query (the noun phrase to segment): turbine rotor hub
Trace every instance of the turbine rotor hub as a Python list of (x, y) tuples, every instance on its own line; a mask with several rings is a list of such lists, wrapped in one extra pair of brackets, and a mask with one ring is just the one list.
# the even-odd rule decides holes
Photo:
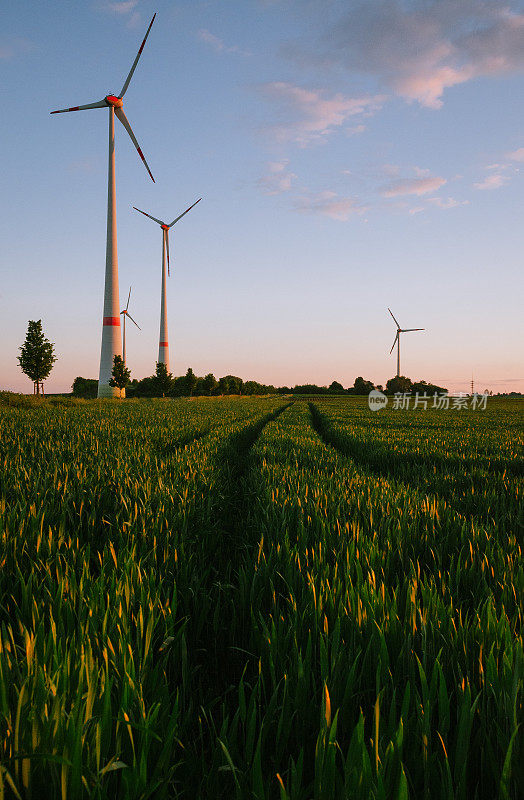
[(116, 108), (124, 106), (123, 105), (123, 100), (120, 98), (113, 95), (107, 95), (104, 99), (108, 106), (112, 106)]
[(165, 224), (162, 224), (161, 227), (162, 229), (167, 231), (168, 229), (169, 231), (169, 226)]

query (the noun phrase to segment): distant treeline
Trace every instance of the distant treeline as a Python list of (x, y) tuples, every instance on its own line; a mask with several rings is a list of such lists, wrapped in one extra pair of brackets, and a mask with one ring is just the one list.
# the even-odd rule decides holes
[[(211, 373), (201, 377), (196, 376), (190, 367), (184, 376), (173, 377), (162, 364), (157, 364), (156, 374), (139, 380), (135, 379), (126, 385), (126, 397), (174, 397), (197, 396), (239, 395), (295, 394), (306, 395), (367, 395), (375, 388), (390, 394), (397, 392), (406, 392), (432, 395), (436, 393), (440, 394), (448, 392), (445, 388), (423, 381), (414, 382), (403, 376), (393, 378), (387, 381), (385, 389), (380, 384), (375, 386), (372, 381), (365, 380), (360, 376), (355, 379), (353, 386), (346, 388), (338, 381), (334, 381), (328, 386), (320, 386), (313, 384), (274, 387), (251, 380), (245, 381), (238, 376), (228, 375), (218, 379)], [(93, 398), (97, 396), (98, 380), (76, 377), (72, 387), (74, 397)]]

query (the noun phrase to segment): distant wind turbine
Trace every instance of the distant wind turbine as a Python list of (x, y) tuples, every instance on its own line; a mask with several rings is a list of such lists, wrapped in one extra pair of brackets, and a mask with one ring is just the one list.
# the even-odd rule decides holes
[(390, 351), (390, 355), (393, 350), (397, 343), (397, 377), (401, 376), (400, 375), (400, 333), (426, 330), (421, 328), (413, 329), (402, 329), (391, 311), (388, 306), (388, 310), (394, 321), (397, 326), (397, 330), (395, 338), (392, 346)]
[(129, 123), (123, 110), (123, 98), (128, 88), (156, 16), (156, 13), (152, 19), (134, 62), (119, 95), (109, 94), (98, 102), (51, 112), (53, 114), (99, 108), (109, 108), (109, 155), (106, 262), (103, 319), (102, 337), (98, 392), (98, 397), (115, 397), (120, 396), (119, 390), (108, 385), (112, 374), (114, 356), (122, 353), (120, 329), (116, 212), (115, 157), (114, 116), (118, 118), (128, 133), (152, 180), (154, 179)]
[(123, 319), (123, 361), (126, 365), (126, 317), (130, 319), (137, 327), (140, 331), (141, 330), (140, 326), (136, 322), (131, 316), (128, 311), (129, 304), (131, 292), (131, 288), (130, 286), (126, 308), (119, 312)]
[(169, 225), (158, 219), (135, 207), (132, 207), (161, 226), (163, 234), (162, 255), (162, 276), (161, 299), (160, 326), (158, 363), (164, 363), (169, 373), (169, 349), (168, 336), (167, 313), (166, 278), (166, 253), (167, 255), (167, 274), (170, 275), (169, 236), (169, 229), (194, 207), (203, 198), (200, 198), (174, 220)]

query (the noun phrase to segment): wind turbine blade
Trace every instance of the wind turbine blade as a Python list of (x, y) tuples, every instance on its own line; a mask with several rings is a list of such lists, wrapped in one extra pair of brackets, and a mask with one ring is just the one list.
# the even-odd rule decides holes
[(155, 181), (144, 156), (128, 121), (126, 116), (121, 107), (115, 107), (115, 114), (123, 125), (127, 131), (134, 145), (146, 168), (153, 182)]
[(424, 329), (402, 329), (402, 332), (406, 332), (419, 331), (426, 330)]
[(169, 226), (170, 228), (186, 214), (198, 203), (199, 203), (202, 198), (200, 198), (194, 203), (172, 222)]
[(138, 325), (128, 312), (126, 312), (127, 317), (136, 325), (136, 327), (140, 329), (141, 330), (140, 326)]
[(167, 255), (168, 271), (168, 276), (170, 276), (170, 260), (169, 247), (169, 243), (168, 230), (164, 230), (165, 238), (165, 243)]
[(127, 303), (126, 306), (126, 314), (128, 309), (130, 299), (131, 291), (131, 285), (130, 287), (128, 297)]
[(394, 348), (396, 343), (399, 336), (399, 333), (398, 330), (394, 340), (393, 344), (391, 348), (390, 353), (390, 355)]
[(143, 211), (137, 208), (138, 207), (133, 207), (133, 209), (138, 211), (147, 217), (161, 225), (165, 224), (164, 223)]
[(108, 105), (105, 100), (103, 100), (98, 102), (89, 104), (57, 110), (49, 112), (52, 114), (72, 112), (92, 109), (108, 107)]
[(390, 314), (394, 320), (398, 328), (400, 328), (400, 326), (398, 322), (391, 311), (391, 310), (388, 306), (388, 310)]
[(157, 13), (155, 13), (151, 21), (145, 36), (134, 61), (130, 71), (119, 95), (119, 98), (123, 98), (126, 92), (139, 60), (143, 50), (150, 31)]

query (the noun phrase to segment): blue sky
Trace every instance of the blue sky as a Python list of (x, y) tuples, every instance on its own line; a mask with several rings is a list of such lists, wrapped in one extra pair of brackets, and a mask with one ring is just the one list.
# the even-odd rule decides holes
[(133, 377), (153, 373), (158, 343), (162, 238), (156, 225), (132, 210), (133, 204), (159, 218), (172, 219), (202, 195), (203, 201), (174, 228), (170, 239), (172, 268), (167, 291), (172, 372), (231, 374), (277, 384), (310, 382), (352, 384), (357, 374), (382, 384), (395, 373), (395, 357), (388, 354), (396, 331), (387, 311), (389, 305), (403, 326), (427, 329), (403, 338), (402, 373), (465, 391), (473, 373), (478, 390), (524, 390), (523, 342), (524, 182), (524, 9), (520, 3), (473, 0), (428, 2), (269, 0), (178, 2), (139, 0), (36, 3), (21, 1), (0, 11), (0, 96), (5, 113), (0, 120), (3, 160), (0, 224), (0, 387), (31, 391), (15, 360), (29, 320), (40, 318), (59, 358), (47, 385), (48, 391), (68, 391), (75, 376), (98, 377), (105, 255), (107, 180), (107, 111), (99, 110), (50, 117), (50, 110), (95, 101), (121, 88), (154, 11), (158, 14), (125, 100), (125, 111), (157, 181), (153, 186), (124, 129), (116, 122), (119, 271), (122, 308), (132, 284), (130, 311), (143, 330), (129, 329), (126, 349)]

